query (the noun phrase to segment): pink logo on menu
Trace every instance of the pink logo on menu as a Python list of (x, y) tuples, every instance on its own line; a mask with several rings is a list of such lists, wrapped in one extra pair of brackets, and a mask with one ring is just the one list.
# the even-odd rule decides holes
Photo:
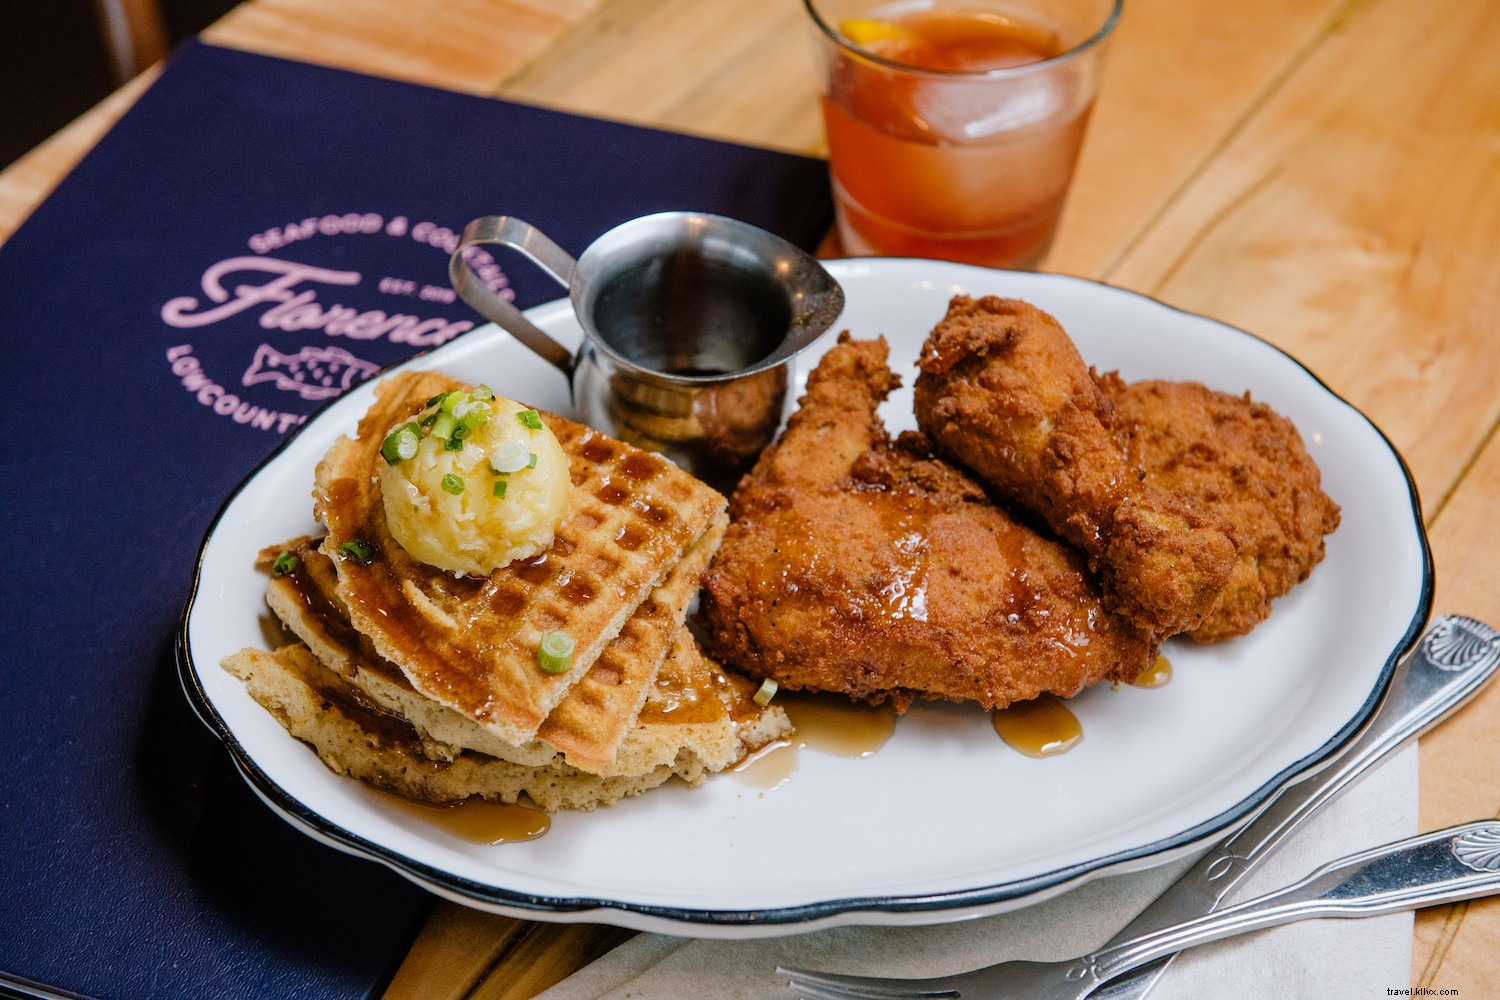
[(283, 354), (265, 343), (257, 348), (252, 364), (242, 378), (242, 384), (247, 386), (269, 382), (284, 391), (295, 392), (307, 400), (323, 400), (340, 394), (349, 389), (356, 379), (367, 378), (378, 370), (376, 365), (360, 359), (340, 347), (305, 347), (294, 355)]
[[(159, 315), (168, 328), (204, 331), (227, 321), (253, 321), (267, 333), (241, 373), (210, 373), (190, 342), (176, 345), (165, 351), (170, 371), (196, 400), (216, 414), (251, 428), (283, 433), (305, 420), (305, 414), (280, 409), (272, 400), (253, 401), (240, 391), (265, 386), (305, 401), (317, 402), (339, 395), (378, 371), (381, 365), (358, 354), (357, 343), (380, 341), (422, 349), (445, 343), (476, 325), (469, 319), (453, 320), (426, 312), (457, 302), (451, 286), (388, 274), (371, 281), (376, 292), (393, 300), (388, 308), (362, 308), (339, 301), (340, 294), (364, 285), (366, 276), (360, 271), (327, 268), (284, 259), (275, 252), (306, 240), (383, 237), (410, 241), (443, 254), (441, 275), (459, 239), (454, 230), (428, 222), (411, 223), (404, 215), (386, 218), (377, 213), (351, 213), (310, 218), (255, 234), (246, 241), (252, 253), (215, 262), (204, 271), (194, 292), (168, 300)], [(508, 279), (489, 253), (472, 247), (465, 255), (481, 279), (499, 294), (513, 299)]]

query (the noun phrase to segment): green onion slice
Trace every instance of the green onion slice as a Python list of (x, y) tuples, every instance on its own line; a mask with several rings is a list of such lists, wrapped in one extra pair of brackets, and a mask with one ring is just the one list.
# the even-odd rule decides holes
[(440, 484), (443, 491), (452, 495), (461, 495), (465, 489), (465, 484), (463, 479), (456, 475), (450, 473), (443, 476)]
[(508, 484), (505, 479), (498, 479), (493, 485), (492, 492), (492, 496), (496, 498), (505, 498)]
[(284, 550), (278, 554), (272, 565), (272, 576), (279, 578), (287, 576), (296, 570), (299, 564), (298, 560), (290, 551)]
[(538, 455), (533, 452), (528, 452), (528, 458), (526, 468), (533, 469), (537, 467), (538, 461)]
[(381, 446), (381, 455), (389, 466), (414, 457), (417, 451), (421, 435), (420, 427), (414, 422), (409, 422), (395, 429), (388, 434)]
[(460, 425), (472, 430), (484, 424), (492, 415), (492, 408), (485, 402), (470, 399), (459, 404), (454, 410), (453, 415), (458, 421)]
[(752, 697), (754, 702), (758, 705), (763, 707), (768, 705), (778, 691), (779, 685), (774, 679), (765, 678), (760, 687)]
[(469, 428), (460, 423), (455, 426), (450, 434), (444, 442), (445, 450), (450, 451), (458, 451), (462, 449), (464, 439), (470, 436), (471, 432)]
[(538, 412), (534, 408), (517, 413), (517, 418), (521, 424), (532, 430), (539, 430), (544, 428)]
[(546, 673), (559, 674), (567, 671), (572, 664), (575, 644), (573, 638), (565, 632), (550, 630), (542, 633), (537, 653), (538, 664)]
[(344, 558), (362, 566), (368, 565), (373, 559), (375, 552), (375, 545), (363, 540), (356, 539), (339, 544), (338, 550)]
[(461, 391), (452, 391), (444, 395), (439, 405), (440, 410), (445, 413), (452, 415), (458, 406), (467, 400), (467, 394)]
[(485, 384), (480, 384), (470, 392), (470, 399), (483, 402), (492, 402), (495, 398), (495, 393)]
[(423, 410), (433, 407), (441, 405), (448, 397), (454, 395), (455, 391), (451, 391), (438, 394), (430, 398), (424, 405)]
[(500, 444), (491, 451), (488, 461), (490, 469), (498, 475), (508, 474), (528, 467), (529, 453), (523, 445), (517, 442), (507, 441)]
[(456, 419), (449, 413), (439, 411), (431, 428), (431, 434), (441, 439), (448, 439), (458, 425)]

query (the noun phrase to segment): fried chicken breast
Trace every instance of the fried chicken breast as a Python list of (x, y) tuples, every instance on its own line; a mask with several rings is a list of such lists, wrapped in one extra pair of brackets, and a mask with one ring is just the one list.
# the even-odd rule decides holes
[(903, 710), (915, 696), (979, 703), (990, 709), (1050, 692), (1068, 697), (1098, 680), (1130, 681), (1153, 662), (1158, 642), (1150, 631), (1106, 610), (1081, 554), (1014, 521), (969, 476), (931, 455), (929, 442), (914, 433), (892, 442), (875, 409), (900, 380), (888, 370), (885, 340), (853, 341), (845, 334), (809, 377), (806, 394), (781, 437), (741, 482), (731, 501), (731, 526), (706, 579), (698, 621), (709, 634), (714, 655), (742, 673), (773, 678), (788, 689), (835, 691), (875, 703), (890, 700)]
[(1114, 409), (1112, 431), (1129, 465), (1144, 471), (1146, 483), (1187, 495), (1232, 524), (1239, 551), (1219, 605), (1187, 635), (1203, 643), (1246, 633), (1270, 614), (1272, 602), (1306, 579), (1325, 554), (1325, 536), (1338, 528), (1341, 510), (1321, 489), (1321, 474), (1294, 425), (1264, 404), (1192, 383), (1149, 381), (1128, 384), (1112, 372), (1097, 379), (1101, 390)]
[(1124, 460), (1108, 428), (1108, 405), (1071, 340), (1052, 316), (1020, 300), (958, 296), (924, 343), (914, 392), (917, 422), (945, 454), (961, 463), (999, 494), (1041, 515), (1059, 536), (1082, 549), (1102, 576), (1107, 603), (1115, 611), (1160, 634), (1169, 635), (1198, 627), (1215, 607), (1235, 565), (1236, 549), (1230, 525), (1214, 512), (1182, 494), (1140, 480)]

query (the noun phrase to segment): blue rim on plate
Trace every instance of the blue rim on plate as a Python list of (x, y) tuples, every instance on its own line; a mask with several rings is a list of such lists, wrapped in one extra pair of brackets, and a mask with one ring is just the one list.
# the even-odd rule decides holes
[[(1281, 786), (1328, 759), (1360, 732), (1382, 699), (1397, 661), (1418, 638), (1430, 614), (1433, 596), (1433, 568), (1416, 486), (1404, 461), (1378, 427), (1293, 358), (1255, 335), (1124, 290), (1062, 275), (1015, 275), (929, 261), (859, 260), (825, 262), (846, 284), (862, 275), (888, 282), (890, 275), (919, 269), (952, 279), (941, 288), (961, 292), (1014, 283), (1056, 290), (1065, 297), (1071, 289), (1126, 297), (1246, 339), (1302, 372), (1326, 396), (1359, 419), (1398, 468), (1410, 508), (1412, 543), (1411, 561), (1419, 574), (1411, 607), (1396, 609), (1408, 616), (1404, 627), (1393, 621), (1394, 640), (1377, 672), (1372, 668), (1362, 703), (1316, 748), (1257, 778), (1259, 783), (1226, 808), (1150, 841), (1001, 881), (959, 888), (838, 895), (785, 905), (728, 908), (593, 895), (522, 891), (464, 876), (332, 820), (287, 790), (264, 769), (206, 690), (190, 638), (190, 625), (200, 606), (205, 560), (212, 540), (235, 501), (340, 402), (335, 399), (291, 435), (240, 484), (216, 514), (199, 549), (191, 590), (178, 630), (176, 656), (181, 684), (196, 713), (226, 746), (249, 787), (293, 825), (339, 849), (383, 863), (417, 883), (457, 901), (511, 915), (544, 920), (586, 920), (670, 933), (738, 937), (793, 933), (846, 924), (930, 923), (1002, 911), (1049, 897), (1095, 876), (1158, 864), (1224, 834), (1251, 815)], [(393, 367), (399, 369), (449, 351), (469, 338), (502, 335), (482, 330)], [(531, 312), (555, 317), (567, 303), (552, 303)], [(280, 539), (264, 538), (257, 544), (272, 544)]]

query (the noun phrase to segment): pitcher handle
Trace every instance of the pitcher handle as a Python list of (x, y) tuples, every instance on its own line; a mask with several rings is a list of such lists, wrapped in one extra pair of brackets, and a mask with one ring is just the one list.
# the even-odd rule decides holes
[(574, 355), (525, 317), (522, 312), (482, 280), (465, 257), (465, 251), (474, 246), (488, 244), (507, 246), (520, 252), (534, 262), (566, 289), (571, 287), (576, 261), (554, 242), (529, 223), (509, 216), (486, 216), (472, 220), (465, 228), (459, 244), (450, 258), (449, 271), (450, 281), (457, 294), (471, 307), (487, 319), (499, 325), (532, 351), (558, 368), (571, 380), (575, 364)]

